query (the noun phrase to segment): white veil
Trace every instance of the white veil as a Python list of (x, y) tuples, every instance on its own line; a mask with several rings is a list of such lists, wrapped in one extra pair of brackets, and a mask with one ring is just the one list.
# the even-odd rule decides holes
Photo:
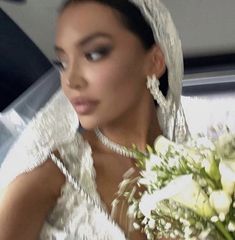
[(47, 102), (51, 97), (59, 89), (60, 85), (59, 75), (56, 69), (52, 68), (41, 77), (19, 97), (5, 109), (0, 114), (0, 165), (5, 156), (7, 152), (17, 139), (18, 137), (36, 114)]
[(181, 96), (182, 88), (182, 83), (184, 70), (183, 63), (183, 54), (181, 45), (181, 41), (177, 30), (171, 16), (170, 12), (160, 0), (128, 0), (139, 8), (143, 15), (145, 19), (149, 24), (151, 26), (156, 44), (160, 46), (165, 58), (165, 62), (168, 70), (168, 79), (169, 87), (166, 98), (167, 105), (165, 109), (158, 108), (158, 117), (160, 125), (165, 136), (169, 137), (168, 138), (177, 142), (182, 142), (186, 140), (189, 136), (189, 132), (180, 100)]

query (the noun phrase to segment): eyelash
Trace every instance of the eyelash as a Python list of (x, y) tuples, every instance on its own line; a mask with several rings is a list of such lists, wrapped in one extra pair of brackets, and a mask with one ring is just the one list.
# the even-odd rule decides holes
[(59, 70), (60, 72), (65, 70), (65, 64), (63, 64), (63, 61), (59, 60), (53, 60), (52, 62), (55, 68)]
[[(93, 51), (91, 51), (87, 53), (85, 53), (85, 58), (89, 61), (96, 62), (100, 60), (104, 57), (105, 57), (110, 53), (111, 49), (111, 48), (106, 47), (103, 47), (99, 48)], [(66, 63), (58, 59), (54, 60), (53, 59), (53, 64), (55, 67), (57, 69), (61, 72), (65, 70), (66, 68)], [(93, 58), (92, 57), (93, 54), (99, 55), (98, 58), (95, 59)]]
[[(99, 48), (93, 51), (86, 53), (85, 52), (85, 56), (88, 61), (92, 61), (95, 62), (100, 60), (104, 57), (105, 57), (109, 54), (111, 49), (106, 47), (102, 47), (100, 48)], [(95, 59), (93, 58), (92, 57), (93, 54), (98, 55), (99, 55), (98, 58)]]

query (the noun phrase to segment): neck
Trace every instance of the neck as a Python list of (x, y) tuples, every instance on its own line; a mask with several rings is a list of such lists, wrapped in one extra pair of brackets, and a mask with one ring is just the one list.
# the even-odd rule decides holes
[(146, 144), (152, 146), (157, 136), (161, 134), (161, 132), (158, 121), (156, 112), (156, 108), (153, 101), (149, 101), (152, 103), (148, 105), (148, 107), (144, 106), (136, 108), (131, 111), (127, 112), (121, 117), (115, 121), (109, 124), (104, 126), (100, 126), (100, 129), (103, 134), (111, 140), (121, 145), (131, 148), (133, 143), (137, 146), (139, 150), (144, 151), (146, 150)]

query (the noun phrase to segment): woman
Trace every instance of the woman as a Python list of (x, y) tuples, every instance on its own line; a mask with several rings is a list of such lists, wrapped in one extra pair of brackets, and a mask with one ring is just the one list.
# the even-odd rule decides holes
[[(166, 8), (157, 0), (108, 1), (104, 0), (70, 0), (63, 5), (58, 20), (56, 40), (56, 51), (61, 74), (61, 86), (66, 99), (60, 91), (38, 114), (9, 153), (2, 167), (0, 177), (1, 186), (4, 190), (0, 204), (0, 239), (120, 239), (146, 239), (139, 231), (134, 231), (130, 225), (123, 204), (112, 209), (112, 202), (125, 173), (134, 168), (133, 176), (138, 174), (130, 148), (133, 143), (141, 150), (145, 149), (146, 144), (152, 145), (158, 135), (163, 134), (169, 138), (178, 141), (183, 141), (188, 133), (180, 103), (181, 83), (183, 71), (181, 46), (174, 25)], [(83, 131), (77, 132), (78, 118)], [(115, 214), (110, 218), (113, 209)], [(161, 84), (159, 91), (159, 78)]]

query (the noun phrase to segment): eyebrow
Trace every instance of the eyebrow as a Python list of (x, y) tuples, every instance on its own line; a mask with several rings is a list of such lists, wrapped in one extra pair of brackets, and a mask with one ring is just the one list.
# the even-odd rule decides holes
[[(106, 33), (98, 32), (96, 32), (92, 34), (87, 36), (81, 40), (79, 40), (76, 44), (76, 46), (81, 47), (83, 47), (93, 41), (97, 38), (101, 38), (99, 37), (105, 38), (112, 39), (111, 35), (110, 35)], [(54, 49), (56, 50), (54, 51), (60, 52), (64, 52), (63, 48), (59, 47), (60, 46), (55, 45)]]

